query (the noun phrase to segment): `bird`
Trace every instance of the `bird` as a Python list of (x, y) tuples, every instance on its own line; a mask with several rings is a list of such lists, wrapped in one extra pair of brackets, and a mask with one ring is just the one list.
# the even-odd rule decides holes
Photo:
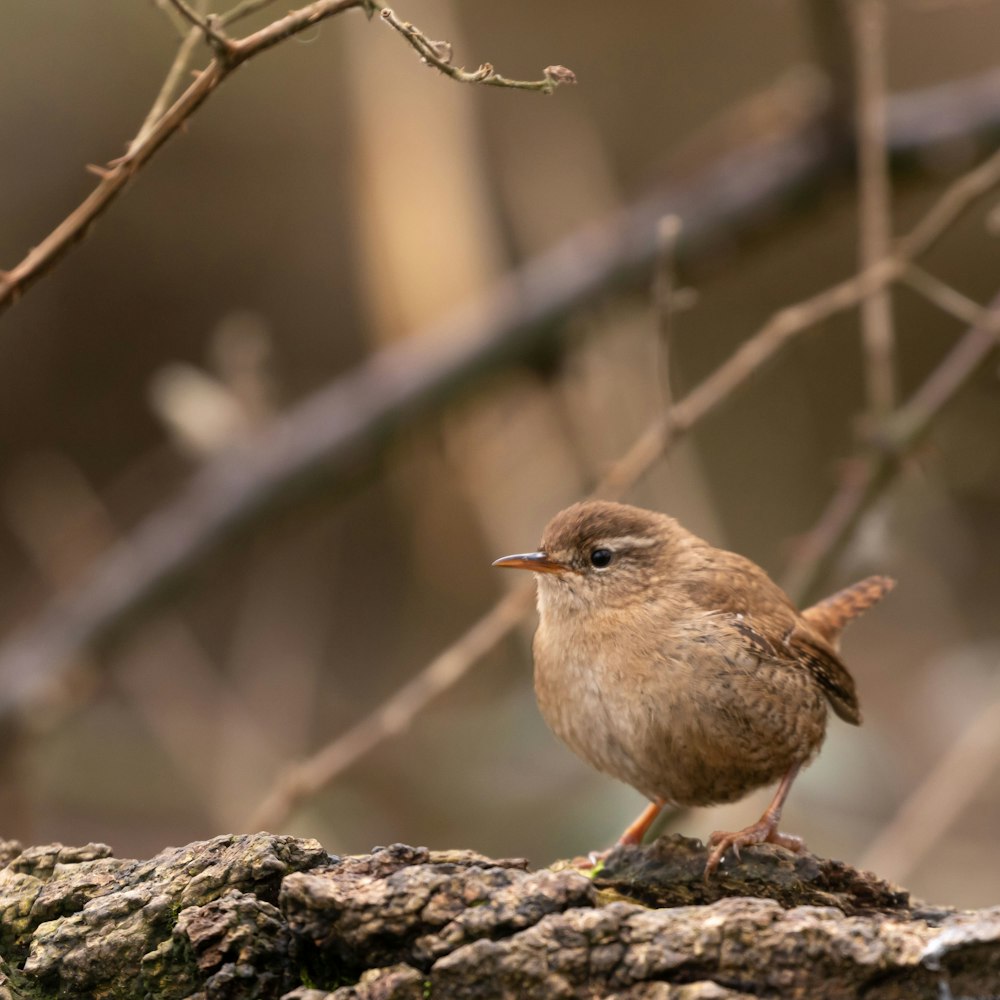
[(586, 500), (560, 511), (544, 528), (539, 550), (497, 558), (494, 567), (529, 570), (536, 576), (539, 623), (533, 642), (535, 692), (542, 716), (557, 736), (593, 767), (634, 787), (650, 804), (622, 834), (617, 844), (639, 844), (664, 806), (706, 806), (737, 801), (753, 790), (779, 782), (772, 801), (757, 822), (737, 832), (716, 831), (709, 839), (704, 877), (710, 878), (730, 849), (738, 860), (741, 847), (770, 842), (796, 852), (805, 849), (801, 838), (778, 831), (783, 805), (798, 772), (815, 758), (825, 737), (829, 709), (848, 724), (861, 724), (861, 710), (854, 680), (839, 656), (839, 635), (846, 624), (891, 591), (895, 582), (886, 576), (870, 576), (801, 611), (760, 566), (744, 556), (715, 547), (666, 514), (612, 501)]

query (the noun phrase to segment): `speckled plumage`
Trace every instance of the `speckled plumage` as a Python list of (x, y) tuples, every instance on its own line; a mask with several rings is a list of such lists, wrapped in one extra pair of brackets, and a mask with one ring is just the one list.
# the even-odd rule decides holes
[[(498, 560), (497, 564), (537, 570), (539, 627), (534, 640), (535, 686), (540, 710), (553, 731), (592, 766), (635, 787), (652, 800), (693, 806), (728, 802), (795, 772), (817, 754), (825, 735), (828, 704), (845, 721), (858, 725), (861, 715), (854, 682), (837, 654), (837, 638), (846, 622), (879, 599), (892, 583), (873, 576), (802, 613), (755, 562), (712, 546), (664, 514), (611, 502), (587, 501), (560, 512), (544, 530), (540, 552)], [(612, 553), (607, 567), (590, 564), (595, 549)]]

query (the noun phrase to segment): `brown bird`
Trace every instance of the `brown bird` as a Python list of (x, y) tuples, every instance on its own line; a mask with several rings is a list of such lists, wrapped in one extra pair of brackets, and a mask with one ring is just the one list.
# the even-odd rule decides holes
[(752, 790), (780, 780), (776, 795), (758, 822), (736, 833), (716, 832), (710, 837), (706, 877), (717, 868), (727, 849), (768, 842), (801, 851), (802, 839), (777, 831), (783, 805), (797, 772), (817, 754), (825, 735), (828, 708), (855, 726), (862, 720), (854, 681), (837, 653), (839, 635), (846, 623), (879, 600), (895, 583), (886, 577), (872, 576), (801, 612), (763, 569), (745, 557), (713, 547), (665, 514), (613, 502), (585, 501), (558, 513), (544, 530), (540, 551), (502, 557), (492, 565), (534, 571), (540, 623), (534, 639), (535, 688), (542, 715), (556, 734), (594, 767), (635, 787), (652, 803), (623, 833), (618, 843), (638, 844), (664, 805), (701, 806), (735, 801)]

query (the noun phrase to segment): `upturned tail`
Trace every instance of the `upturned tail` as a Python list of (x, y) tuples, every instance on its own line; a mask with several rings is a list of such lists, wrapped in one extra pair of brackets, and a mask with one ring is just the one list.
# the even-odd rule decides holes
[(888, 577), (876, 575), (864, 579), (833, 594), (801, 612), (806, 621), (829, 643), (836, 649), (840, 634), (847, 623), (877, 603), (883, 596), (894, 588), (896, 582)]

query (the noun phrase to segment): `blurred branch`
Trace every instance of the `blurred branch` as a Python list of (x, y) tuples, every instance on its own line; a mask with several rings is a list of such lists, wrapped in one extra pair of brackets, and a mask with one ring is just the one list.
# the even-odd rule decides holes
[(852, 140), (856, 101), (855, 97), (856, 81), (850, 20), (848, 15), (849, 5), (855, 0), (804, 0), (799, 8), (807, 20), (816, 61), (825, 74), (830, 91), (827, 124), (833, 143), (844, 149)]
[(431, 40), (412, 23), (399, 20), (390, 8), (382, 8), (380, 17), (392, 27), (417, 51), (424, 63), (437, 69), (454, 80), (464, 83), (476, 83), (513, 89), (531, 90), (551, 94), (559, 85), (576, 83), (576, 78), (572, 71), (562, 66), (548, 66), (544, 71), (544, 79), (537, 81), (520, 81), (507, 78), (497, 73), (490, 63), (484, 63), (476, 70), (471, 72), (451, 64), (453, 53), (451, 42)]
[(512, 590), (466, 632), (374, 710), (314, 754), (303, 760), (291, 763), (281, 772), (261, 805), (249, 820), (248, 829), (277, 829), (283, 826), (296, 807), (319, 792), (337, 776), (383, 741), (406, 730), (418, 714), (433, 700), (463, 677), (473, 665), (499, 644), (526, 615), (534, 603), (534, 584), (530, 581)]
[(885, 420), (864, 452), (847, 464), (841, 484), (813, 528), (798, 544), (783, 581), (786, 589), (795, 599), (803, 600), (826, 573), (840, 548), (849, 537), (863, 514), (886, 489), (940, 411), (981, 368), (1000, 345), (1000, 298), (998, 294), (986, 311), (982, 310), (978, 321), (948, 353), (906, 403)]
[(969, 325), (989, 325), (989, 311), (978, 303), (917, 265), (910, 262), (901, 276), (901, 281), (943, 311)]
[(673, 402), (672, 346), (675, 314), (683, 304), (683, 296), (677, 286), (676, 264), (677, 248), (684, 224), (678, 215), (672, 214), (663, 217), (658, 226), (659, 257), (655, 267), (652, 292), (652, 299), (658, 335), (656, 339), (664, 406), (669, 407)]
[[(866, 269), (887, 255), (890, 249), (892, 226), (886, 125), (885, 40), (886, 11), (883, 0), (850, 0), (850, 16), (856, 55), (856, 106), (859, 202), (859, 261), (861, 269)], [(883, 289), (866, 298), (860, 307), (869, 421), (874, 424), (892, 410), (895, 398), (894, 341), (891, 295), (888, 289)]]

